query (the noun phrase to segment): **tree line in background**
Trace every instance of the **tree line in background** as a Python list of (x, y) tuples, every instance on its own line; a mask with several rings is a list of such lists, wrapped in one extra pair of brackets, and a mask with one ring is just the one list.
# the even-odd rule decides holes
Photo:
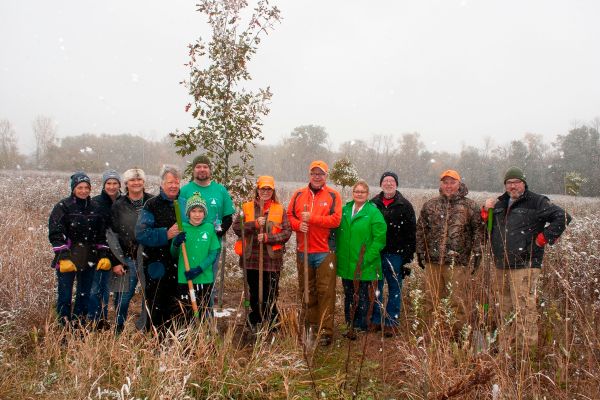
[[(503, 173), (509, 166), (516, 165), (525, 169), (529, 186), (537, 192), (594, 196), (600, 195), (600, 118), (589, 123), (577, 126), (564, 135), (560, 135), (550, 144), (544, 142), (542, 135), (527, 133), (519, 140), (496, 145), (490, 137), (483, 138), (481, 146), (465, 145), (459, 153), (429, 151), (417, 133), (406, 133), (399, 135), (375, 135), (368, 139), (360, 139), (344, 142), (335, 151), (324, 127), (313, 125), (298, 126), (278, 144), (272, 145), (258, 143), (253, 151), (254, 157), (252, 161), (256, 175), (270, 174), (280, 181), (307, 181), (307, 164), (313, 159), (323, 159), (332, 167), (335, 161), (344, 160), (344, 168), (355, 169), (358, 176), (377, 186), (381, 172), (388, 170), (398, 172), (401, 187), (422, 188), (437, 188), (438, 174), (449, 167), (458, 170), (471, 190), (496, 192), (500, 190)], [(21, 168), (71, 171), (79, 169), (89, 172), (100, 172), (108, 168), (123, 171), (134, 166), (141, 167), (151, 174), (157, 174), (161, 164), (172, 163), (185, 167), (187, 161), (203, 149), (183, 158), (177, 155), (173, 139), (167, 135), (161, 141), (151, 141), (132, 134), (108, 135), (85, 134), (57, 139), (55, 125), (50, 117), (38, 117), (33, 124), (36, 143), (33, 154), (26, 156), (18, 152), (15, 130), (8, 120), (0, 120), (0, 168), (7, 169)], [(232, 159), (235, 163), (237, 155), (232, 154)]]

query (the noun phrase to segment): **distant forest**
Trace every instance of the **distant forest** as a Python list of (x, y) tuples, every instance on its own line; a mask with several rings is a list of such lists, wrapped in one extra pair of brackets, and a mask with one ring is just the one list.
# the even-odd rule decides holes
[[(433, 188), (437, 186), (439, 172), (449, 168), (458, 170), (470, 190), (498, 192), (502, 189), (502, 177), (505, 170), (512, 165), (521, 167), (525, 171), (529, 187), (536, 192), (590, 196), (600, 196), (600, 118), (588, 124), (581, 124), (555, 139), (552, 143), (544, 143), (542, 135), (527, 133), (520, 139), (498, 144), (495, 139), (483, 136), (477, 141), (481, 144), (464, 145), (459, 153), (429, 151), (417, 132), (394, 135), (380, 135), (344, 142), (335, 151), (324, 127), (313, 125), (298, 126), (277, 145), (257, 144), (254, 153), (254, 168), (256, 175), (269, 174), (282, 181), (307, 181), (307, 166), (311, 160), (322, 159), (332, 165), (337, 159), (346, 158), (355, 166), (359, 176), (373, 185), (378, 185), (381, 172), (388, 170), (395, 171), (400, 177), (400, 187), (413, 188)], [(163, 163), (172, 163), (184, 167), (193, 156), (182, 158), (176, 154), (172, 139), (168, 135), (159, 141), (150, 141), (139, 136), (129, 134), (101, 135), (85, 134), (57, 139), (50, 117), (38, 117), (34, 123), (36, 146), (34, 153), (26, 157), (17, 151), (15, 132), (8, 120), (0, 120), (0, 169), (32, 169), (97, 172), (110, 168), (123, 171), (134, 166), (142, 167), (147, 173), (156, 174)]]

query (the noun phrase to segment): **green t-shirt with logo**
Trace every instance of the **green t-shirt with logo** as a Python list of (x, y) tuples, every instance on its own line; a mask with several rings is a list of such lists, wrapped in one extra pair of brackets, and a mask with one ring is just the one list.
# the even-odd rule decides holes
[(224, 216), (232, 215), (235, 211), (232, 199), (226, 188), (222, 185), (213, 181), (207, 186), (199, 186), (196, 182), (192, 181), (180, 188), (179, 200), (182, 211), (182, 219), (187, 222), (188, 220), (184, 210), (188, 198), (192, 196), (195, 192), (199, 192), (206, 203), (208, 213), (204, 220), (213, 224), (220, 224)]

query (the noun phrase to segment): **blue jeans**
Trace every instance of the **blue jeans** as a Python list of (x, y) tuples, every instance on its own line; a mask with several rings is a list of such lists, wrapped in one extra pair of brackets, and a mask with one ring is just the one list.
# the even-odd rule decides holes
[[(92, 267), (74, 272), (61, 273), (57, 270), (57, 297), (56, 310), (61, 324), (65, 324), (74, 318), (85, 319), (88, 312), (88, 306), (89, 296), (95, 271)], [(76, 289), (75, 303), (72, 311), (73, 283), (77, 280)]]
[(122, 328), (127, 318), (129, 305), (135, 293), (135, 290), (138, 283), (137, 269), (136, 262), (132, 260), (128, 260), (127, 265), (127, 272), (129, 283), (129, 290), (125, 292), (114, 292), (114, 305), (116, 312), (116, 320), (117, 328)]
[[(402, 281), (402, 256), (396, 254), (382, 253), (382, 267), (384, 279), (378, 281), (378, 291), (377, 302), (374, 309), (371, 321), (376, 325), (395, 326), (399, 326), (399, 319), (402, 301), (401, 299)], [(384, 282), (387, 282), (388, 288), (388, 296), (387, 303), (385, 307), (385, 319), (382, 321), (383, 303), (383, 292)]]
[[(360, 330), (367, 330), (368, 326), (368, 315), (370, 306), (369, 291), (370, 289), (374, 300), (373, 292), (374, 281), (359, 281), (358, 293), (356, 293), (358, 300), (357, 304), (355, 304), (355, 295), (354, 280), (342, 279), (342, 282), (345, 296), (344, 299), (344, 308), (345, 320), (348, 327), (352, 326)], [(373, 310), (377, 307), (374, 303)]]
[(108, 302), (110, 293), (109, 290), (108, 285), (110, 277), (110, 271), (96, 270), (94, 272), (88, 306), (88, 319), (91, 321), (97, 321), (101, 319), (107, 319), (108, 313)]
[[(308, 256), (308, 266), (316, 270), (323, 261), (329, 254), (329, 252), (321, 252), (317, 253), (309, 253)], [(297, 252), (298, 256), (301, 260), (304, 257), (303, 252)]]

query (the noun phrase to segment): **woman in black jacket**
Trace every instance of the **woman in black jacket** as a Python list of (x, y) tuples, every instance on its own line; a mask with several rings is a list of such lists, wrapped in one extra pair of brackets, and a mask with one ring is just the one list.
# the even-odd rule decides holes
[[(61, 324), (65, 325), (73, 320), (81, 324), (85, 322), (85, 317), (87, 313), (89, 296), (94, 275), (96, 269), (111, 269), (105, 233), (106, 227), (105, 218), (99, 211), (97, 204), (90, 200), (91, 185), (89, 177), (84, 172), (76, 172), (71, 177), (71, 195), (55, 205), (49, 217), (49, 240), (53, 248), (55, 255), (51, 266), (56, 270), (58, 287), (56, 309)], [(72, 293), (75, 280), (77, 281), (74, 307), (72, 307)]]

